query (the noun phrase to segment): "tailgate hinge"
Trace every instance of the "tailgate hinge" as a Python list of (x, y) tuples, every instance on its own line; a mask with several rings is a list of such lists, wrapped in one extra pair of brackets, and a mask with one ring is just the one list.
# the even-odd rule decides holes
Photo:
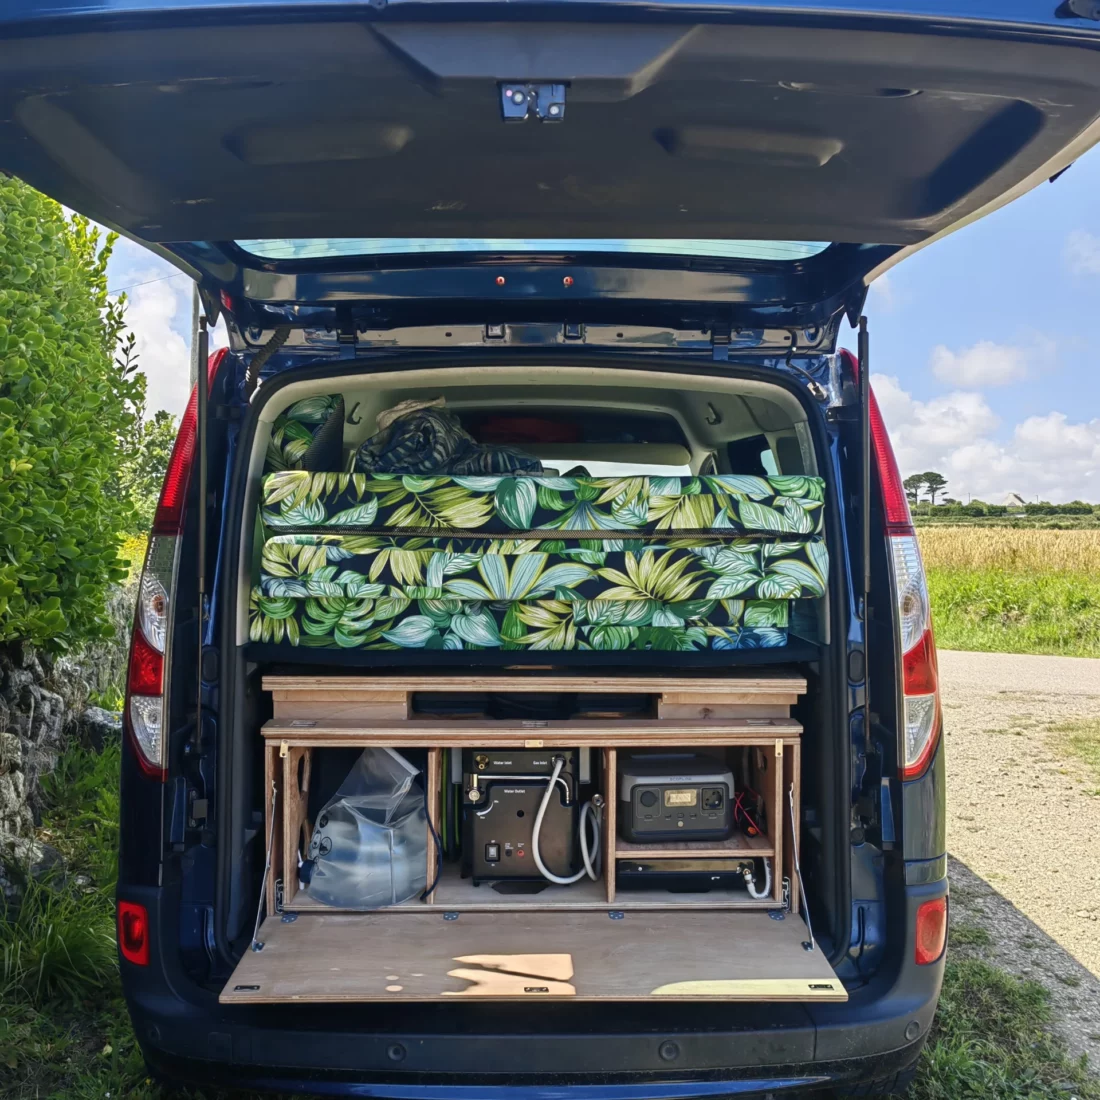
[(713, 361), (728, 362), (731, 339), (731, 325), (717, 323), (711, 326), (711, 344)]
[(358, 340), (358, 327), (354, 318), (349, 311), (342, 311), (338, 314), (336, 330), (340, 354), (341, 358), (355, 358)]
[(1074, 17), (1096, 21), (1100, 21), (1100, 0), (1067, 0), (1054, 12), (1057, 18), (1070, 18)]

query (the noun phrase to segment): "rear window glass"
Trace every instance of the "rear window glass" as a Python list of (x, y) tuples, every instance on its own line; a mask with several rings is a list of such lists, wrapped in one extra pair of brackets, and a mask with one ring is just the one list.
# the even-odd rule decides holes
[(406, 254), (484, 252), (548, 252), (635, 253), (776, 261), (796, 261), (819, 254), (829, 247), (829, 243), (788, 241), (680, 239), (551, 239), (441, 238), (319, 238), (315, 239), (266, 239), (238, 240), (237, 244), (251, 254), (270, 260), (294, 260)]

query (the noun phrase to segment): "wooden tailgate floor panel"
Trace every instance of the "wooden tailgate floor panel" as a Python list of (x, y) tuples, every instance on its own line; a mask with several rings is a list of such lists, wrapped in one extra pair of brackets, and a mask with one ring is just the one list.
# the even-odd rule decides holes
[(438, 1001), (464, 997), (633, 1001), (655, 998), (749, 1001), (845, 1001), (848, 996), (819, 949), (805, 951), (806, 927), (796, 914), (777, 921), (764, 912), (630, 912), (614, 920), (605, 912), (464, 912), (451, 921), (439, 910), (394, 920), (385, 914), (302, 913), (291, 923), (269, 917), (260, 930), (261, 951), (247, 951), (220, 997), (222, 1003)]

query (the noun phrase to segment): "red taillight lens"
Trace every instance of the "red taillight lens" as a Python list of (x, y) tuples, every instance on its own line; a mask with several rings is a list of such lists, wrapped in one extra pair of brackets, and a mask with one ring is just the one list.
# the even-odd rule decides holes
[(136, 965), (147, 966), (150, 958), (148, 913), (144, 905), (126, 901), (119, 901), (117, 914), (118, 924), (118, 940), (120, 951), (124, 959)]
[[(886, 525), (889, 530), (912, 530), (912, 518), (902, 479), (878, 404), (872, 388), (869, 401), (869, 412), (871, 441), (882, 491)], [(859, 369), (858, 359), (849, 351), (843, 349), (839, 354), (846, 360), (854, 377), (858, 379)]]
[(929, 695), (938, 692), (938, 671), (935, 645), (932, 630), (927, 629), (916, 645), (902, 656), (904, 691), (906, 695)]
[[(942, 721), (938, 687), (938, 671), (926, 577), (906, 495), (891, 443), (873, 391), (869, 403), (871, 444), (882, 493), (885, 532), (888, 537), (890, 563), (895, 593), (898, 624), (903, 709), (899, 751), (901, 777), (905, 780), (919, 778), (928, 767), (938, 742)], [(858, 361), (850, 352), (842, 351), (854, 377), (858, 377)]]
[(940, 959), (944, 951), (947, 932), (947, 899), (943, 897), (921, 903), (917, 910), (915, 932), (915, 960), (918, 965), (927, 965)]
[(902, 479), (877, 401), (872, 389), (869, 410), (871, 442), (876, 459), (882, 491), (886, 525), (889, 530), (907, 531), (912, 530), (912, 518)]
[(131, 694), (148, 695), (161, 695), (163, 687), (163, 655), (155, 650), (146, 640), (140, 629), (135, 629), (132, 641), (128, 681), (128, 689)]
[[(183, 513), (193, 462), (197, 432), (197, 391), (193, 388), (181, 422), (167, 470), (153, 524), (153, 534), (178, 535), (182, 527)], [(212, 383), (228, 349), (222, 348), (214, 352), (208, 359), (208, 387)]]

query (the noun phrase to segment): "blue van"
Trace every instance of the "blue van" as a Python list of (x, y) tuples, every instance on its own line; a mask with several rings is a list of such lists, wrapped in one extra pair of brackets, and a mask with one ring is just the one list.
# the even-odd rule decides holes
[[(163, 488), (140, 585), (126, 704), (118, 913), (122, 984), (150, 1071), (173, 1079), (335, 1095), (666, 1100), (834, 1088), (866, 1096), (902, 1093), (930, 1029), (943, 974), (947, 911), (942, 724), (927, 588), (901, 479), (871, 389), (867, 286), (896, 262), (1062, 172), (1100, 137), (1100, 8), (1094, 0), (717, 2), (338, 0), (9, 0), (0, 11), (0, 167), (171, 261), (193, 278), (201, 305), (197, 377)], [(414, 829), (379, 862), (325, 824), (349, 808), (347, 785), (380, 751), (414, 778), (399, 790)], [(392, 906), (332, 904), (356, 879), (382, 875)], [(678, 751), (696, 737), (719, 752), (632, 757), (664, 734)], [(484, 817), (512, 797), (514, 842)], [(210, 355), (205, 327), (223, 319), (230, 346)], [(857, 355), (836, 346), (845, 319), (859, 330)], [(665, 826), (708, 839), (644, 841)], [(354, 856), (335, 878), (336, 849)]]

